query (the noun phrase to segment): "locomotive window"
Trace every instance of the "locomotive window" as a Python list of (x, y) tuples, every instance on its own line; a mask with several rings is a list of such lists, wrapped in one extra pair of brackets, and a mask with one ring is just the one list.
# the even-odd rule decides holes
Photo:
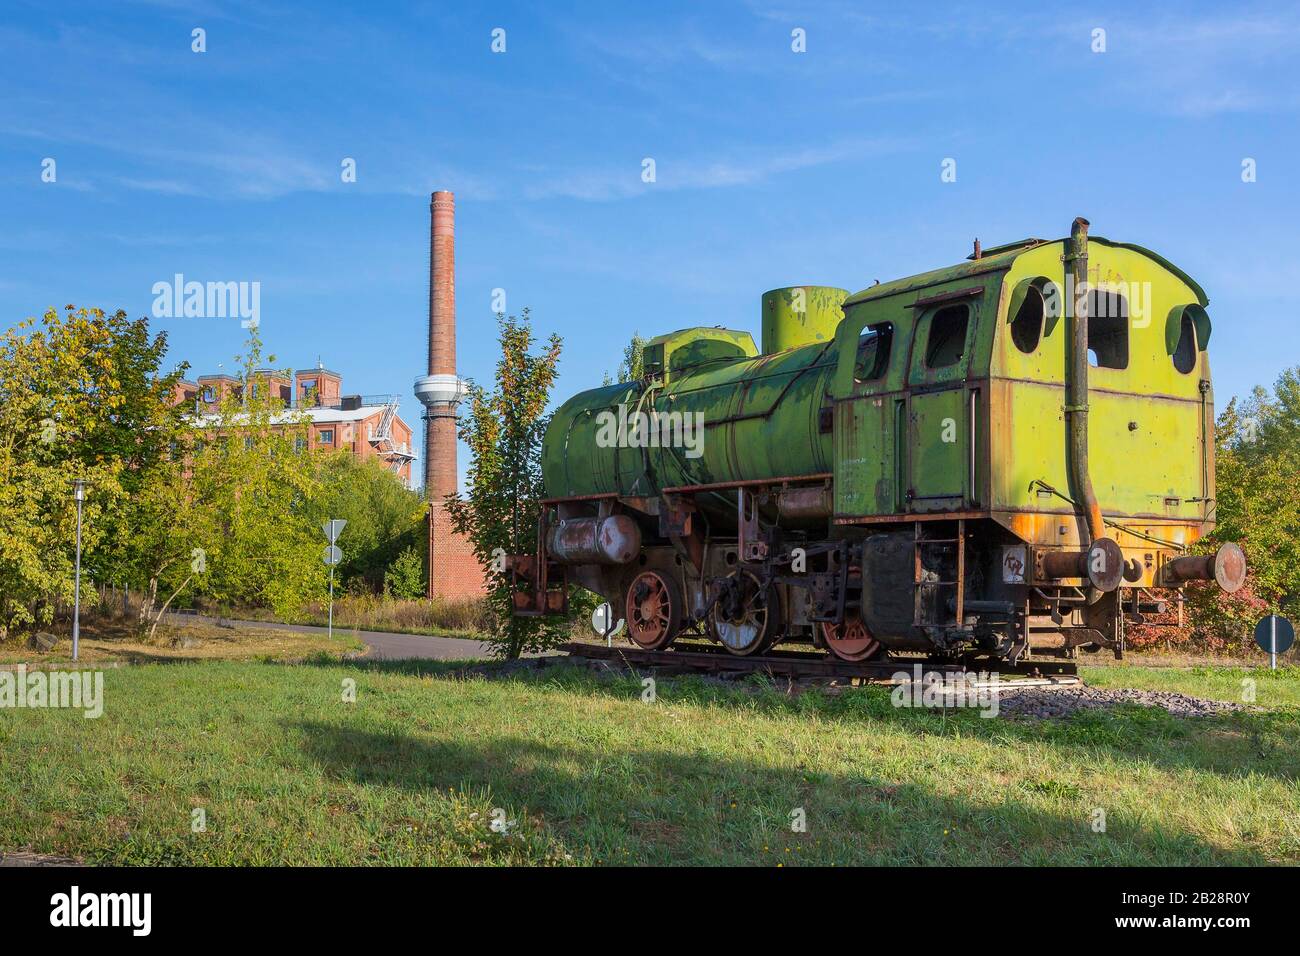
[(936, 312), (931, 318), (925, 359), (926, 365), (930, 368), (940, 368), (957, 364), (961, 359), (964, 352), (970, 310), (966, 304), (945, 307)]
[(1013, 342), (1020, 351), (1027, 354), (1033, 353), (1039, 345), (1043, 331), (1045, 312), (1045, 302), (1041, 291), (1035, 286), (1030, 285), (1011, 323), (1011, 334)]
[(1128, 309), (1126, 299), (1121, 294), (1104, 290), (1093, 290), (1088, 293), (1088, 348), (1090, 364), (1095, 367), (1118, 369), (1127, 369), (1129, 356), (1128, 321)]
[(882, 376), (888, 368), (892, 344), (893, 326), (890, 322), (867, 326), (862, 332), (859, 339), (854, 370), (854, 378), (856, 382), (861, 383), (873, 380)]
[(1173, 356), (1173, 363), (1177, 371), (1184, 374), (1190, 373), (1196, 368), (1197, 352), (1196, 329), (1191, 317), (1185, 312), (1181, 319), (1181, 327), (1179, 340)]

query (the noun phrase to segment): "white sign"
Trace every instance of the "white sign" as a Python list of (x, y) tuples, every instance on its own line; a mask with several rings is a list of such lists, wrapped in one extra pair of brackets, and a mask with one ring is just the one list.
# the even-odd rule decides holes
[(323, 523), (322, 527), (326, 537), (331, 545), (335, 544), (339, 536), (347, 523), (346, 519), (332, 519)]
[[(605, 637), (613, 614), (610, 604), (603, 603), (594, 610), (591, 620), (593, 629), (598, 636)], [(618, 634), (622, 631), (625, 622), (620, 618), (609, 632), (611, 636)]]

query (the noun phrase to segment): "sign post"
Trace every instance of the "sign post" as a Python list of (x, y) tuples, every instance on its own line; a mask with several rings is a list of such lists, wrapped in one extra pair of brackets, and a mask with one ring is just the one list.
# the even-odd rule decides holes
[(334, 580), (334, 568), (341, 562), (343, 555), (341, 550), (335, 543), (347, 522), (346, 519), (332, 519), (323, 523), (322, 527), (329, 543), (323, 551), (323, 561), (329, 568), (329, 599), (328, 622), (328, 635), (332, 640), (332, 623)]
[(72, 481), (77, 516), (76, 525), (76, 545), (74, 599), (74, 616), (72, 628), (72, 659), (75, 663), (79, 657), (79, 605), (82, 538), (82, 515), (87, 481), (79, 478)]
[(605, 638), (608, 646), (612, 646), (612, 636), (623, 629), (624, 623), (622, 619), (615, 620), (613, 609), (609, 603), (603, 603), (594, 610), (592, 617), (592, 627), (596, 634)]
[(1294, 627), (1287, 618), (1276, 615), (1268, 615), (1257, 624), (1254, 633), (1254, 638), (1258, 646), (1269, 654), (1270, 670), (1276, 670), (1277, 654), (1286, 652), (1292, 645), (1295, 637)]

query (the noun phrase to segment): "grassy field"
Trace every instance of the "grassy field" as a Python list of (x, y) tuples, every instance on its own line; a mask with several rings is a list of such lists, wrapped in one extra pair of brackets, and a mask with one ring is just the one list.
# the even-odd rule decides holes
[[(90, 618), (82, 625), (79, 643), (79, 661), (84, 664), (128, 663), (132, 664), (224, 660), (247, 661), (293, 661), (322, 655), (337, 656), (365, 651), (365, 644), (339, 629), (330, 639), (324, 634), (306, 634), (285, 630), (236, 626), (224, 627), (197, 621), (161, 625), (151, 640), (133, 624), (121, 621)], [(58, 644), (49, 652), (36, 652), (20, 639), (0, 642), (0, 665), (23, 663), (55, 665), (71, 662), (71, 646), (67, 625), (52, 629), (60, 638)]]
[[(185, 864), (845, 864), (1130, 864), (1195, 865), (1300, 863), (1300, 679), (1255, 673), (1260, 712), (1190, 720), (1135, 706), (1039, 723), (895, 709), (879, 688), (787, 696), (772, 687), (726, 688), (694, 678), (660, 679), (655, 703), (643, 703), (641, 681), (558, 667), (503, 679), (459, 678), (447, 664), (320, 661), (296, 665), (224, 662), (126, 667), (105, 674), (105, 714), (96, 721), (66, 710), (0, 710), (0, 849), (74, 855), (98, 863)], [(1087, 676), (1109, 686), (1158, 687), (1238, 700), (1240, 674), (1107, 667)], [(206, 812), (206, 832), (191, 832), (195, 808)], [(792, 813), (802, 810), (807, 832), (792, 831)], [(493, 810), (500, 810), (507, 833), (492, 831)], [(354, 680), (355, 704), (342, 699)], [(1106, 832), (1092, 829), (1101, 809)]]

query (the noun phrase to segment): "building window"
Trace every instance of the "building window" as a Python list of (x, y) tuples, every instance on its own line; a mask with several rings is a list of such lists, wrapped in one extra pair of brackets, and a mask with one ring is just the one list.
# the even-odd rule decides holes
[(876, 379), (883, 375), (888, 367), (892, 345), (893, 327), (891, 323), (881, 323), (866, 327), (860, 334), (854, 371), (855, 381), (862, 383)]
[(1126, 299), (1120, 293), (1094, 289), (1089, 292), (1087, 298), (1088, 320), (1088, 355), (1090, 364), (1095, 367), (1118, 369), (1127, 369), (1129, 357), (1128, 312)]
[(334, 440), (334, 433), (333, 429), (322, 429), (318, 434), (318, 440), (320, 444), (333, 444)]
[(214, 389), (210, 386), (205, 386), (202, 390), (202, 400), (206, 403), (212, 403), (214, 400)]
[(925, 361), (926, 366), (933, 369), (956, 365), (963, 357), (967, 333), (969, 314), (969, 307), (965, 304), (943, 307), (933, 314), (929, 329)]
[(295, 437), (295, 452), (301, 453), (307, 448), (307, 439), (301, 436)]

